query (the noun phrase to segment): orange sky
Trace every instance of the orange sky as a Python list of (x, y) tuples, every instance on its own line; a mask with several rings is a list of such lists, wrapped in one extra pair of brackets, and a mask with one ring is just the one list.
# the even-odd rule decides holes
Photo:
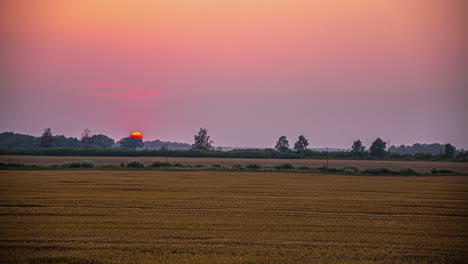
[[(2, 127), (37, 134), (45, 126), (54, 125), (60, 133), (79, 134), (78, 127), (93, 126), (117, 137), (128, 130), (145, 130), (150, 137), (191, 142), (192, 133), (200, 126), (211, 127), (220, 144), (266, 146), (281, 134), (291, 135), (302, 134), (317, 138), (318, 144), (348, 147), (351, 138), (362, 137), (369, 140), (378, 136), (394, 138), (395, 143), (410, 143), (414, 141), (450, 141), (468, 146), (462, 131), (468, 131), (459, 113), (467, 110), (461, 98), (466, 98), (466, 79), (463, 74), (466, 64), (466, 36), (463, 11), (467, 4), (462, 0), (320, 0), (266, 0), (262, 1), (198, 0), (153, 0), (141, 1), (119, 0), (86, 0), (74, 1), (52, 0), (6, 0), (1, 3), (2, 52), (6, 58), (0, 65), (5, 76), (2, 82)], [(91, 90), (89, 84), (102, 84), (149, 87), (164, 95), (152, 98), (100, 99), (78, 97), (83, 94), (108, 94), (102, 91)], [(79, 121), (73, 126), (56, 110), (64, 108), (56, 99), (80, 98), (64, 107)], [(91, 100), (88, 104), (95, 116), (90, 121), (79, 114), (80, 100)], [(15, 109), (22, 118), (34, 120), (31, 126), (21, 124), (4, 114), (7, 109)], [(52, 117), (48, 119), (22, 109), (32, 104), (50, 111)], [(132, 120), (101, 128), (102, 120), (113, 119), (116, 114)], [(303, 124), (310, 119), (331, 128), (330, 132), (317, 132), (316, 126)], [(371, 107), (385, 106), (374, 116), (356, 100), (361, 100)], [(352, 126), (348, 119), (362, 116), (364, 124), (360, 128)], [(278, 127), (272, 115), (279, 116), (288, 123), (283, 127)], [(325, 117), (317, 113), (331, 104), (334, 110)], [(195, 110), (209, 113), (202, 119), (191, 115)], [(219, 125), (224, 116), (233, 121), (232, 126)], [(128, 107), (142, 114), (137, 118), (130, 118)], [(346, 125), (350, 135), (342, 136), (339, 124)], [(435, 123), (457, 128), (449, 133)], [(158, 117), (165, 125), (146, 121)], [(238, 108), (239, 103), (250, 107), (249, 112)], [(385, 117), (390, 122), (379, 124), (379, 116)], [(254, 128), (259, 120), (265, 120), (260, 128)], [(281, 112), (276, 108), (279, 103), (285, 105)], [(38, 97), (45, 96), (41, 103), (36, 101)], [(387, 102), (374, 103), (384, 97)]]

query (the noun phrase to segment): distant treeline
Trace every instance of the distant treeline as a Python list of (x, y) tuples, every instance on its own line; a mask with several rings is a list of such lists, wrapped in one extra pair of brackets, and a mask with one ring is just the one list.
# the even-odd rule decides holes
[(405, 145), (401, 145), (397, 147), (395, 146), (391, 146), (388, 151), (390, 152), (402, 154), (410, 154), (427, 153), (435, 155), (442, 154), (445, 152), (445, 145), (437, 143), (429, 144), (424, 144), (416, 143), (411, 146), (410, 145), (406, 146)]
[[(378, 137), (367, 149), (360, 140), (354, 141), (350, 151), (315, 151), (308, 148), (309, 144), (307, 139), (301, 135), (295, 143), (292, 150), (289, 146), (289, 142), (285, 136), (281, 136), (277, 142), (275, 148), (259, 149), (237, 149), (226, 151), (215, 150), (212, 146), (213, 142), (208, 135), (206, 129), (201, 129), (194, 138), (196, 142), (192, 145), (180, 143), (166, 143), (158, 140), (150, 142), (144, 142), (140, 139), (132, 138), (123, 138), (116, 143), (113, 139), (102, 134), (92, 135), (90, 130), (85, 129), (80, 139), (61, 135), (57, 136), (52, 135), (52, 131), (47, 127), (41, 137), (5, 132), (0, 134), (0, 155), (34, 155), (57, 156), (122, 156), (131, 157), (144, 156), (167, 157), (199, 157), (222, 158), (249, 158), (272, 159), (348, 159), (377, 160), (415, 160), (438, 161), (468, 161), (468, 151), (458, 150), (450, 144), (443, 145), (439, 144), (416, 144), (409, 146), (391, 147), (387, 149), (386, 142)], [(398, 153), (404, 150), (412, 153)], [(159, 149), (151, 149), (147, 146), (153, 147)]]
[[(99, 134), (95, 135), (90, 135), (85, 145), (83, 138), (79, 139), (75, 137), (67, 137), (63, 135), (52, 136), (50, 147), (69, 148), (109, 148), (118, 147), (121, 145), (115, 142), (115, 140), (105, 135)], [(0, 148), (41, 148), (41, 137), (36, 137), (29, 135), (21, 134), (10, 132), (0, 133)], [(144, 148), (150, 149), (159, 149), (164, 148), (182, 150), (187, 150), (192, 148), (191, 144), (174, 142), (168, 142), (157, 140), (152, 141), (147, 141), (143, 142)]]

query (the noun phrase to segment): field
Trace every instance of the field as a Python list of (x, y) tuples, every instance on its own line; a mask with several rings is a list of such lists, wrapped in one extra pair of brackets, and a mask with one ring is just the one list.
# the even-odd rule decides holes
[[(463, 173), (468, 173), (468, 163), (456, 162), (434, 162), (412, 161), (381, 161), (359, 160), (329, 160), (329, 166), (341, 168), (351, 164), (355, 165), (361, 170), (371, 167), (386, 167), (396, 171), (403, 167), (408, 166), (413, 168), (422, 173), (428, 173), (432, 168), (443, 169), (448, 169)], [(162, 161), (166, 161), (165, 157), (78, 157), (56, 156), (10, 156), (10, 162), (17, 162), (26, 164), (49, 165), (59, 164), (69, 161), (94, 160), (97, 166), (110, 164), (119, 166), (120, 162), (126, 162), (130, 160), (137, 159), (143, 161), (147, 167), (153, 162), (157, 160)], [(312, 167), (316, 167), (326, 165), (326, 160), (288, 159), (246, 159), (224, 158), (168, 158), (167, 160), (172, 163), (179, 162), (185, 165), (195, 165), (200, 164), (209, 166), (213, 164), (218, 163), (228, 166), (239, 164), (245, 165), (253, 163), (263, 166), (268, 165), (275, 165), (287, 162), (296, 166), (301, 165), (306, 165)], [(8, 156), (0, 156), (0, 162), (8, 162)]]
[(0, 263), (410, 263), (467, 263), (468, 253), (468, 177), (405, 177), (351, 176), (250, 172), (168, 171), (115, 171), (70, 170), (66, 171), (0, 171)]

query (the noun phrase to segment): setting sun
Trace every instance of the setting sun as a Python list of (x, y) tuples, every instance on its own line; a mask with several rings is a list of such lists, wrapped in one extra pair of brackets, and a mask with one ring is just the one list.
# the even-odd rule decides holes
[(139, 132), (134, 132), (130, 134), (130, 138), (137, 138), (142, 140), (143, 139), (143, 135)]

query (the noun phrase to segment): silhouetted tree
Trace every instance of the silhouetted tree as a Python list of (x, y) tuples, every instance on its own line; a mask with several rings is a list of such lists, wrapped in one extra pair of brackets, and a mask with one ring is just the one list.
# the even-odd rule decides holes
[(45, 131), (44, 132), (41, 136), (40, 141), (40, 147), (47, 148), (51, 147), (54, 140), (53, 134), (52, 133), (51, 128), (47, 128), (43, 130)]
[(302, 135), (300, 135), (297, 141), (294, 146), (294, 148), (297, 152), (301, 152), (306, 151), (309, 145), (308, 140)]
[(385, 152), (386, 146), (386, 142), (384, 142), (381, 138), (377, 138), (372, 144), (370, 147), (369, 152), (370, 150), (370, 155), (374, 157), (382, 158), (385, 156), (386, 150)]
[(122, 147), (135, 149), (138, 148), (142, 148), (144, 145), (142, 140), (137, 138), (124, 137), (126, 138), (122, 138), (119, 142), (118, 140), (118, 144)]
[(68, 138), (63, 135), (53, 136), (54, 139), (52, 145), (52, 147), (60, 147), (77, 148), (81, 147), (81, 143), (77, 138), (73, 137), (68, 137)]
[(213, 142), (207, 134), (207, 129), (201, 127), (197, 135), (194, 135), (194, 144), (192, 145), (192, 149), (199, 150), (203, 150), (207, 151), (211, 150)]
[(281, 136), (278, 140), (276, 144), (275, 149), (280, 152), (285, 152), (289, 150), (289, 143), (286, 137), (287, 136)]
[(87, 148), (89, 144), (91, 137), (91, 130), (90, 130), (87, 128), (86, 127), (81, 135), (81, 140), (80, 140), (82, 144), (83, 147)]
[(114, 139), (111, 138), (105, 135), (99, 134), (98, 135), (94, 135), (90, 138), (89, 143), (89, 145), (94, 146), (105, 148), (111, 147), (115, 142)]
[(456, 148), (452, 145), (448, 143), (448, 144), (445, 145), (445, 156), (448, 158), (452, 158), (454, 157), (456, 152)]
[(0, 133), (0, 148), (35, 148), (39, 146), (40, 146), (40, 138), (22, 134), (16, 134), (12, 132), (2, 132), (4, 133)]
[(353, 155), (358, 156), (363, 156), (365, 152), (365, 147), (362, 143), (362, 141), (358, 139), (359, 140), (354, 141), (352, 147), (351, 146), (352, 150), (351, 151)]

